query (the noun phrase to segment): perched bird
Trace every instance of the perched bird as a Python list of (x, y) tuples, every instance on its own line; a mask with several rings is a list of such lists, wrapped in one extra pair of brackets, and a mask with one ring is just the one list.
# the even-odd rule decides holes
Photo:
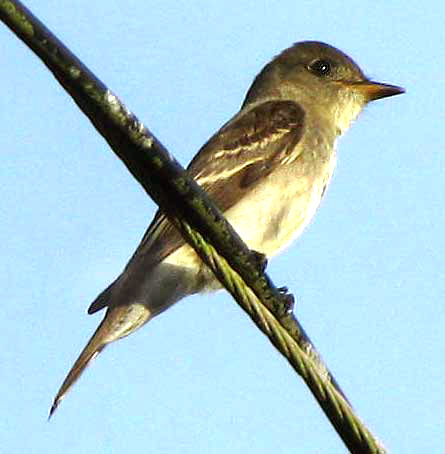
[[(263, 68), (249, 89), (240, 111), (215, 134), (200, 150), (188, 166), (188, 172), (207, 192), (250, 248), (269, 257), (275, 255), (301, 233), (313, 216), (330, 181), (336, 160), (336, 140), (349, 126), (368, 102), (405, 92), (401, 87), (374, 82), (367, 78), (353, 60), (336, 48), (320, 42), (307, 41), (298, 43), (284, 51)], [(87, 312), (91, 314), (107, 307), (105, 317), (71, 369), (56, 396), (50, 412), (51, 416), (65, 395), (87, 366), (109, 343), (128, 335), (187, 295), (220, 288), (218, 281), (162, 213), (158, 211), (134, 254), (120, 276), (96, 298)]]

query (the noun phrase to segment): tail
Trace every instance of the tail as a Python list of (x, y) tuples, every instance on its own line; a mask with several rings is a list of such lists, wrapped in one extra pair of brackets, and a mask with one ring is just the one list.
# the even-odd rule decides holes
[(62, 400), (90, 363), (104, 349), (106, 345), (116, 340), (128, 335), (140, 327), (150, 319), (150, 313), (146, 307), (140, 304), (128, 304), (130, 305), (116, 306), (108, 309), (104, 318), (99, 326), (74, 364), (61, 386), (55, 398), (49, 413), (49, 420)]

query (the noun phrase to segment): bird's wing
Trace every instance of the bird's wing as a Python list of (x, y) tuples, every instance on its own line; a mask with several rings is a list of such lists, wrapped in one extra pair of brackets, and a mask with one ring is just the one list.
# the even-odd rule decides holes
[[(289, 159), (302, 135), (304, 122), (304, 110), (294, 101), (268, 101), (236, 116), (216, 133), (200, 150), (188, 166), (187, 171), (207, 193), (219, 209), (224, 212), (240, 201), (249, 190), (257, 184), (258, 180), (272, 173), (280, 163)], [(183, 244), (184, 240), (177, 230), (169, 223), (164, 214), (158, 211), (152, 223), (148, 229), (138, 249), (138, 253), (154, 255), (153, 260), (160, 261)]]
[[(248, 110), (243, 110), (225, 125), (201, 148), (188, 167), (187, 171), (207, 193), (221, 211), (225, 212), (243, 198), (246, 193), (254, 188), (258, 181), (270, 174), (282, 163), (295, 159), (296, 146), (302, 136), (304, 128), (304, 110), (294, 101), (267, 101)], [(128, 265), (142, 260), (147, 270), (164, 259), (184, 244), (182, 236), (161, 211), (158, 211)], [(93, 313), (107, 305), (108, 288), (89, 307), (88, 313)]]

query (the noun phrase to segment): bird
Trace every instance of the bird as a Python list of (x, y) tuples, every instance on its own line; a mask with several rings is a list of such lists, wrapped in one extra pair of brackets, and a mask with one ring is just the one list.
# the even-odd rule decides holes
[[(371, 101), (404, 93), (402, 87), (371, 81), (351, 58), (335, 47), (319, 41), (302, 41), (294, 44), (272, 59), (257, 75), (248, 91), (239, 111), (204, 144), (187, 167), (187, 172), (209, 195), (251, 250), (268, 258), (274, 256), (298, 237), (314, 216), (331, 178), (336, 162), (336, 146), (338, 137), (344, 133), (366, 105)], [(117, 279), (100, 294), (88, 309), (89, 315), (106, 308), (105, 316), (69, 372), (56, 395), (50, 410), (49, 418), (88, 365), (107, 345), (130, 334), (186, 296), (222, 288), (218, 281), (163, 213), (158, 210), (135, 252)]]

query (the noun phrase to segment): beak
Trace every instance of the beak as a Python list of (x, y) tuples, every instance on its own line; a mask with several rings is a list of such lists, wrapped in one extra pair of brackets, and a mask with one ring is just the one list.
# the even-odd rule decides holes
[(405, 93), (405, 90), (402, 88), (397, 86), (365, 80), (367, 81), (360, 82), (353, 84), (354, 89), (358, 90), (365, 98), (368, 102), (383, 98)]

